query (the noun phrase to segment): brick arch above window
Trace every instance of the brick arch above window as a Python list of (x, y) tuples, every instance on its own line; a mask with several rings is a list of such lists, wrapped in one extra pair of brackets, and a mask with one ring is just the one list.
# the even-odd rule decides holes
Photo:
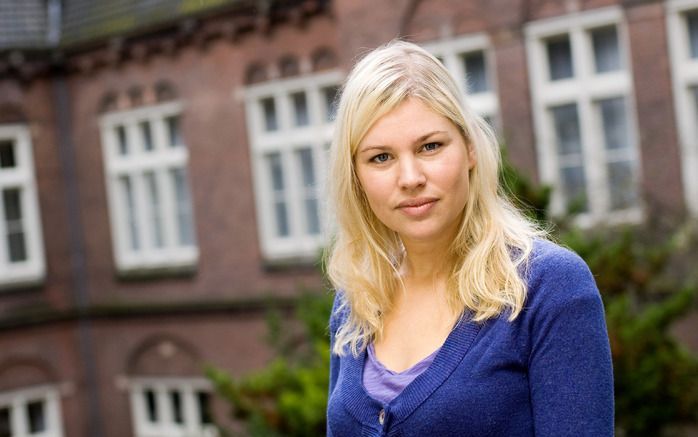
[(117, 110), (118, 108), (118, 95), (116, 91), (110, 90), (103, 94), (100, 100), (98, 109), (99, 113), (105, 113)]
[(141, 106), (144, 102), (144, 90), (143, 86), (139, 85), (134, 85), (129, 87), (126, 93), (128, 97), (130, 107), (136, 107)]
[(126, 364), (126, 373), (131, 376), (155, 376), (159, 377), (168, 376), (178, 377), (183, 376), (200, 375), (200, 355), (194, 346), (177, 336), (169, 334), (159, 334), (147, 338), (137, 345), (128, 356)]
[(155, 83), (154, 90), (155, 100), (159, 103), (170, 101), (178, 99), (179, 95), (175, 86), (169, 80), (162, 79)]
[(266, 67), (263, 63), (259, 62), (254, 62), (247, 67), (245, 75), (245, 81), (246, 85), (250, 85), (263, 82), (267, 80), (269, 76)]
[(112, 89), (105, 92), (99, 100), (98, 111), (101, 114), (122, 110), (133, 109), (157, 103), (162, 103), (176, 100), (179, 96), (175, 86), (168, 80), (163, 79), (151, 84), (146, 85), (140, 84), (133, 84), (123, 89), (116, 90)]
[(25, 356), (9, 358), (0, 364), (0, 392), (33, 386), (54, 383), (59, 380), (57, 372), (53, 366), (46, 360), (39, 357)]
[(300, 67), (298, 59), (294, 56), (289, 54), (283, 56), (279, 59), (278, 66), (279, 71), (282, 78), (286, 78), (296, 76), (300, 73)]
[(311, 56), (312, 64), (313, 71), (318, 71), (330, 69), (338, 67), (338, 57), (335, 52), (331, 49), (327, 47), (320, 47), (313, 51)]

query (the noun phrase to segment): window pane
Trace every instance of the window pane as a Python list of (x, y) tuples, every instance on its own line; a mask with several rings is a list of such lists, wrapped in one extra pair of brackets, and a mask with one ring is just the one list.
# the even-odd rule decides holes
[(35, 401), (27, 404), (28, 428), (30, 433), (33, 434), (46, 431), (46, 427), (45, 406), (44, 401)]
[(117, 126), (116, 130), (118, 145), (118, 150), (120, 155), (128, 155), (129, 151), (128, 143), (125, 126)]
[(156, 395), (154, 391), (150, 389), (146, 389), (144, 393), (145, 400), (147, 413), (147, 418), (149, 422), (154, 423), (158, 422), (158, 412), (156, 400)]
[(288, 216), (285, 195), (285, 186), (283, 176), (283, 170), (280, 152), (267, 155), (267, 157), (272, 183), (274, 211), (276, 226), (276, 232), (277, 236), (289, 236), (289, 231)]
[(698, 58), (698, 11), (693, 11), (687, 15), (687, 23), (689, 35), (690, 53), (692, 58)]
[(132, 250), (137, 250), (140, 248), (138, 226), (136, 218), (135, 203), (134, 195), (130, 177), (128, 176), (122, 176), (119, 178), (122, 192), (123, 205), (126, 207), (126, 214), (127, 226), (129, 234), (129, 238)]
[(148, 121), (140, 122), (140, 128), (143, 145), (145, 151), (153, 151), (154, 147), (152, 136), (150, 123)]
[(629, 147), (629, 136), (624, 98), (618, 97), (616, 98), (606, 99), (598, 102), (601, 114), (604, 134), (605, 146), (609, 150), (626, 148)]
[(170, 116), (165, 119), (168, 135), (168, 140), (170, 147), (174, 147), (183, 146), (184, 144), (183, 140), (181, 136), (180, 125), (180, 121), (179, 116)]
[(14, 141), (0, 141), (0, 168), (11, 168), (16, 166), (15, 152)]
[(293, 101), (294, 118), (296, 126), (307, 126), (309, 123), (308, 107), (307, 106), (306, 96), (304, 92), (299, 92), (291, 95), (292, 103)]
[(182, 168), (171, 169), (171, 172), (174, 184), (176, 197), (176, 212), (178, 229), (179, 243), (183, 246), (194, 246), (193, 223), (193, 218), (191, 205), (191, 201), (186, 170)]
[(627, 208), (636, 204), (637, 200), (637, 189), (635, 181), (632, 162), (628, 161), (614, 162), (608, 164), (608, 169), (610, 190), (611, 208), (615, 210)]
[(11, 422), (11, 412), (9, 407), (0, 408), (0, 437), (12, 437)]
[(153, 172), (148, 172), (144, 174), (148, 194), (150, 214), (150, 221), (153, 237), (153, 247), (160, 248), (164, 246), (164, 234), (161, 210), (162, 208), (156, 177)]
[(327, 87), (322, 89), (322, 93), (324, 97), (325, 105), (325, 120), (329, 122), (334, 121), (336, 115), (339, 87), (335, 86)]
[(25, 261), (27, 257), (25, 238), (25, 234), (22, 221), (21, 196), (20, 190), (16, 188), (3, 190), (3, 202), (5, 217), (5, 224), (7, 236), (7, 244), (8, 254), (10, 262), (18, 262)]
[(581, 141), (578, 116), (576, 104), (561, 105), (563, 106), (552, 107), (551, 109), (556, 137), (557, 147), (559, 155), (567, 155), (581, 152)]
[(694, 108), (694, 113), (696, 126), (698, 126), (698, 86), (692, 86), (691, 90), (693, 97)]
[(205, 392), (197, 392), (197, 402), (198, 404), (200, 424), (213, 424), (210, 401), (211, 397), (209, 393)]
[(578, 167), (569, 167), (561, 169), (561, 173), (562, 187), (568, 212), (584, 212), (588, 210), (588, 205), (586, 193), (586, 182), (584, 168), (580, 166)]
[(173, 390), (169, 392), (173, 417), (174, 422), (178, 424), (183, 424), (184, 422), (183, 411), (182, 406), (181, 395), (179, 391)]
[(549, 69), (550, 80), (559, 80), (573, 77), (574, 74), (573, 69), (572, 53), (568, 34), (563, 36), (548, 40), (546, 43)]
[(315, 174), (313, 164), (313, 160), (312, 149), (308, 148), (298, 149), (296, 153), (299, 159), (300, 164), (302, 172), (302, 177), (303, 187), (306, 188), (314, 189), (315, 185)]
[(275, 104), (274, 99), (270, 97), (261, 100), (262, 109), (263, 111), (265, 123), (265, 131), (274, 131), (278, 129), (278, 124), (277, 120)]
[(297, 150), (297, 154), (301, 169), (304, 197), (304, 204), (306, 224), (306, 232), (309, 234), (319, 234), (320, 228), (316, 187), (316, 179), (313, 164), (313, 156), (311, 147)]
[(621, 69), (621, 61), (617, 31), (615, 27), (608, 27), (592, 31), (592, 38), (594, 53), (595, 64), (597, 73), (616, 71)]
[(466, 79), (468, 93), (474, 94), (489, 91), (489, 84), (487, 79), (487, 75), (484, 52), (479, 51), (477, 52), (469, 53), (463, 56), (463, 59), (467, 80)]

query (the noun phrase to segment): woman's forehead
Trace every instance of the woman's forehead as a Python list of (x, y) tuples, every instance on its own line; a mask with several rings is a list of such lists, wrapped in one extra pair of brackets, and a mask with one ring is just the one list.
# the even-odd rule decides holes
[(409, 98), (376, 119), (356, 147), (360, 149), (370, 145), (384, 145), (393, 141), (416, 140), (434, 132), (450, 132), (459, 129), (449, 119), (438, 113), (418, 98)]

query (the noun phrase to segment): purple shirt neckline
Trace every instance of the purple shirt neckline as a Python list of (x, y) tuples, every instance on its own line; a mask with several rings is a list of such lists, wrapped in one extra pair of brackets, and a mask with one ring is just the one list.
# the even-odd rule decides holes
[(366, 359), (364, 363), (363, 384), (366, 391), (370, 396), (384, 404), (387, 404), (400, 394), (414, 379), (422, 373), (430, 366), (440, 349), (439, 348), (426, 357), (415, 364), (411, 367), (401, 372), (396, 372), (389, 369), (382, 364), (376, 357), (373, 343), (370, 343), (367, 348)]

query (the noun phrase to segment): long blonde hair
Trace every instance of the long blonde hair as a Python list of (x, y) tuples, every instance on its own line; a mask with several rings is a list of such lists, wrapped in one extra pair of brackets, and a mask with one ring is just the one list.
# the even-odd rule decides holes
[(458, 314), (469, 310), (473, 321), (480, 322), (509, 311), (509, 320), (513, 320), (521, 311), (526, 297), (526, 284), (519, 271), (530, 255), (534, 238), (544, 235), (513, 206), (499, 188), (498, 175), (501, 159), (496, 139), (489, 125), (467, 105), (449, 72), (436, 58), (415, 44), (401, 41), (394, 41), (372, 51), (355, 65), (345, 82), (338, 106), (334, 137), (331, 149), (330, 205), (337, 224), (334, 237), (326, 252), (327, 271), (332, 284), (344, 294), (339, 311), (348, 310), (348, 317), (336, 333), (334, 353), (343, 354), (347, 345), (355, 356), (375, 337), (382, 333), (383, 323), (382, 315), (390, 311), (394, 294), (402, 287), (398, 270), (404, 252), (399, 235), (379, 221), (370, 207), (357, 178), (354, 158), (359, 144), (375, 121), (409, 98), (417, 98), (433, 111), (447, 118), (459, 128), (468, 147), (473, 147), (477, 161), (469, 176), (470, 190), (457, 235), (446, 258), (454, 260), (447, 283), (447, 293), (451, 309)]

